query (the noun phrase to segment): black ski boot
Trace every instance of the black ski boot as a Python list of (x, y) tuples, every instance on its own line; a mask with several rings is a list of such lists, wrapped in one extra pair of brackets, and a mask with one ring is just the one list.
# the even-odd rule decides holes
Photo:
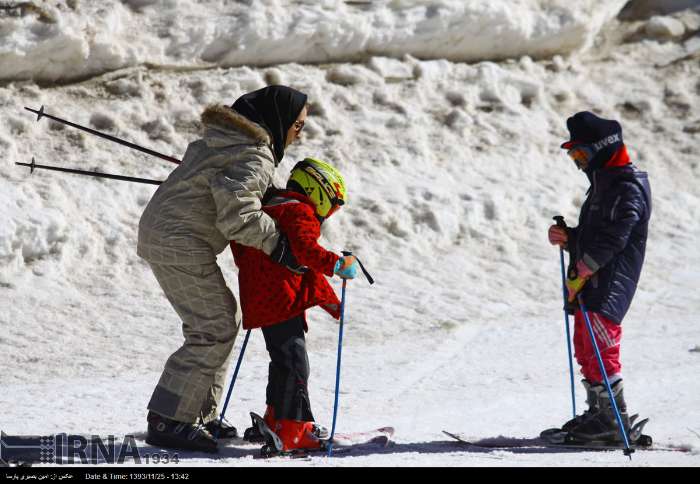
[(234, 439), (238, 438), (238, 433), (236, 428), (228, 422), (226, 418), (221, 419), (217, 418), (205, 424), (206, 430), (216, 439)]
[(545, 430), (539, 435), (542, 437), (546, 437), (561, 433), (566, 433), (582, 423), (589, 417), (597, 412), (599, 407), (599, 400), (598, 393), (588, 380), (584, 379), (581, 382), (586, 391), (588, 408), (581, 415), (577, 415), (565, 423), (559, 428), (553, 428)]
[(203, 424), (181, 422), (170, 419), (149, 411), (147, 418), (148, 422), (148, 429), (146, 442), (150, 445), (171, 449), (197, 451), (212, 453), (218, 452), (217, 442)]
[[(592, 441), (601, 441), (613, 443), (619, 443), (623, 441), (615, 413), (609, 395), (605, 386), (601, 384), (590, 388), (596, 391), (598, 395), (599, 407), (598, 411), (592, 414), (579, 424), (569, 430), (569, 436), (574, 440), (583, 442)], [(623, 392), (623, 384), (622, 380), (618, 380), (611, 387), (621, 418), (625, 432), (629, 437), (630, 427), (630, 419), (628, 414)]]
[(592, 386), (588, 380), (584, 379), (581, 382), (586, 391), (586, 403), (588, 404), (588, 408), (580, 415), (578, 415), (565, 423), (561, 428), (561, 431), (568, 432), (585, 421), (592, 415), (598, 412), (599, 408), (599, 394), (597, 390), (597, 386)]

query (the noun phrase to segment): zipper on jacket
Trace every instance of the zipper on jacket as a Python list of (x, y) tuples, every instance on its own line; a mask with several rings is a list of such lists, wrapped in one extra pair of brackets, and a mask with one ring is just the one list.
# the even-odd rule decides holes
[(591, 186), (587, 192), (587, 198), (584, 204), (586, 211), (584, 219), (585, 223), (585, 226), (579, 227), (579, 231), (576, 243), (576, 248), (575, 257), (579, 260), (583, 257), (581, 243), (584, 238), (585, 232), (584, 228), (590, 226), (591, 210), (597, 190), (597, 171), (593, 171), (591, 178)]

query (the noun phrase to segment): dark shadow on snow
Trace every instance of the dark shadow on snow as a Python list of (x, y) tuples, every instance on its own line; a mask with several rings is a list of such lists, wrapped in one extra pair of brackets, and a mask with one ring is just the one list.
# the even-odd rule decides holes
[(384, 448), (377, 447), (336, 454), (335, 458), (352, 457), (364, 455), (385, 454), (415, 453), (426, 454), (464, 453), (475, 454), (497, 454), (505, 452), (516, 454), (546, 454), (581, 453), (582, 449), (541, 447), (535, 447), (532, 439), (516, 439), (498, 437), (500, 447), (495, 447), (492, 439), (480, 439), (482, 443), (488, 442), (488, 446), (470, 445), (453, 441), (436, 441), (413, 443), (394, 443)]

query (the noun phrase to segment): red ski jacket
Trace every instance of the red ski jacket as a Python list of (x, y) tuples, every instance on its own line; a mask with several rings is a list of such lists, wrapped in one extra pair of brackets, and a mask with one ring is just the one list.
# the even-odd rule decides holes
[(291, 191), (281, 190), (263, 206), (263, 210), (276, 221), (278, 229), (287, 236), (292, 252), (299, 263), (310, 268), (304, 275), (296, 274), (274, 261), (261, 250), (231, 242), (234, 260), (239, 269), (239, 289), (244, 329), (259, 328), (273, 325), (303, 314), (307, 308), (319, 305), (336, 319), (340, 318), (340, 302), (325, 276), (332, 277), (335, 264), (340, 257), (320, 246), (318, 242), (321, 225), (315, 214), (315, 207), (308, 197)]

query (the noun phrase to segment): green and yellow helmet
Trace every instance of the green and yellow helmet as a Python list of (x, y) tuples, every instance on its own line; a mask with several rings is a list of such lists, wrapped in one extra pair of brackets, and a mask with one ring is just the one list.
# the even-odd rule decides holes
[(287, 188), (307, 195), (316, 207), (316, 214), (323, 219), (327, 218), (346, 202), (346, 190), (343, 177), (338, 170), (326, 162), (312, 158), (306, 158), (297, 163), (291, 171), (287, 184)]

